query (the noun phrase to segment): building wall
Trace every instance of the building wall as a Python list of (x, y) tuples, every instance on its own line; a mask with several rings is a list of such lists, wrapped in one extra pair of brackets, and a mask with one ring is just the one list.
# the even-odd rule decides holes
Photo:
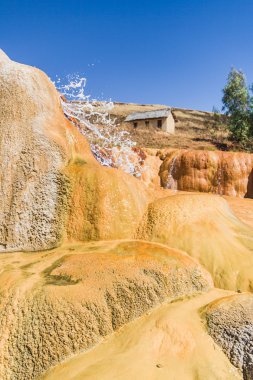
[(174, 134), (175, 132), (175, 122), (173, 117), (171, 113), (170, 114), (167, 118), (165, 118), (163, 119), (162, 130), (166, 132)]
[[(175, 123), (172, 114), (170, 114), (167, 118), (153, 119), (139, 120), (135, 122), (132, 122), (133, 127), (134, 127), (136, 122), (137, 124), (137, 128), (142, 128), (140, 129), (152, 127), (161, 129), (162, 131), (174, 134), (175, 132)], [(158, 120), (161, 120), (162, 122), (161, 128), (158, 127)]]

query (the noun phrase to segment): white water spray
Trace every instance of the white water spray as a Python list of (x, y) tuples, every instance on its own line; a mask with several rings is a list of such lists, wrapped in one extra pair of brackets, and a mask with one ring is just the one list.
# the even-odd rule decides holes
[(114, 106), (112, 102), (99, 102), (96, 100), (91, 100), (89, 96), (85, 95), (86, 79), (79, 75), (67, 76), (63, 82), (58, 76), (55, 82), (55, 84), (61, 95), (61, 103), (65, 115), (79, 130), (88, 140), (90, 144), (92, 153), (99, 162), (104, 166), (115, 167), (120, 168), (126, 172), (140, 178), (143, 169), (143, 160), (134, 150), (136, 143), (131, 140), (129, 132), (120, 130), (118, 125), (116, 124), (116, 120), (110, 117), (110, 112)]

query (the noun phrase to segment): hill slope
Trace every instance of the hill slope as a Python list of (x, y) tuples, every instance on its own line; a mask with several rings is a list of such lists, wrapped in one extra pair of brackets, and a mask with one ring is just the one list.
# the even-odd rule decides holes
[(204, 149), (213, 150), (219, 148), (229, 149), (225, 146), (229, 143), (224, 140), (224, 146), (217, 142), (217, 139), (214, 139), (211, 131), (214, 126), (217, 125), (217, 118), (214, 113), (209, 112), (192, 110), (176, 108), (172, 108), (172, 112), (176, 122), (175, 126), (176, 131), (175, 135), (171, 135), (155, 128), (133, 128), (131, 123), (125, 122), (126, 116), (134, 112), (142, 112), (166, 108), (166, 105), (148, 105), (140, 104), (115, 102), (114, 107), (111, 112), (111, 116), (115, 117), (121, 128), (130, 132), (133, 139), (139, 146), (143, 147), (156, 148), (161, 149), (166, 147), (188, 149)]

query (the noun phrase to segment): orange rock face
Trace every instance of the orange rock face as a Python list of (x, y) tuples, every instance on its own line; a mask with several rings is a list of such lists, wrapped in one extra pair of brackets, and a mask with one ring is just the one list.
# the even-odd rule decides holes
[(160, 171), (161, 185), (165, 188), (175, 188), (178, 190), (206, 192), (211, 192), (216, 194), (243, 197), (253, 198), (253, 155), (251, 154), (236, 152), (204, 151), (194, 151), (182, 150), (169, 153), (161, 166)]
[(39, 250), (52, 248), (57, 246), (67, 239), (78, 239), (83, 240), (121, 238), (132, 237), (148, 202), (148, 195), (144, 184), (132, 176), (114, 169), (102, 167), (93, 157), (88, 143), (75, 126), (66, 119), (62, 110), (58, 93), (53, 84), (45, 74), (37, 69), (11, 61), (4, 53), (0, 51), (0, 149), (1, 153), (0, 172), (0, 251)]
[[(14, 270), (8, 271), (12, 261), (11, 256), (5, 264), (1, 261), (0, 282), (2, 293), (0, 309), (0, 380), (34, 380), (40, 378), (43, 372), (67, 357), (93, 346), (122, 325), (138, 317), (166, 300), (174, 300), (207, 291), (214, 286), (209, 274), (197, 263), (185, 254), (162, 245), (135, 241), (114, 242), (90, 244), (78, 244), (62, 250), (51, 250), (47, 258), (44, 253), (32, 254), (20, 253)], [(32, 275), (35, 270), (38, 274), (35, 279)], [(71, 379), (58, 376), (54, 379)]]

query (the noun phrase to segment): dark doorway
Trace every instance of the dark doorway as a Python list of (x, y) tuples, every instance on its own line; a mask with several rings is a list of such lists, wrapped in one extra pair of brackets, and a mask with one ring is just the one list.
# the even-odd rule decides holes
[(157, 122), (157, 126), (158, 128), (162, 128), (162, 120), (158, 120)]

